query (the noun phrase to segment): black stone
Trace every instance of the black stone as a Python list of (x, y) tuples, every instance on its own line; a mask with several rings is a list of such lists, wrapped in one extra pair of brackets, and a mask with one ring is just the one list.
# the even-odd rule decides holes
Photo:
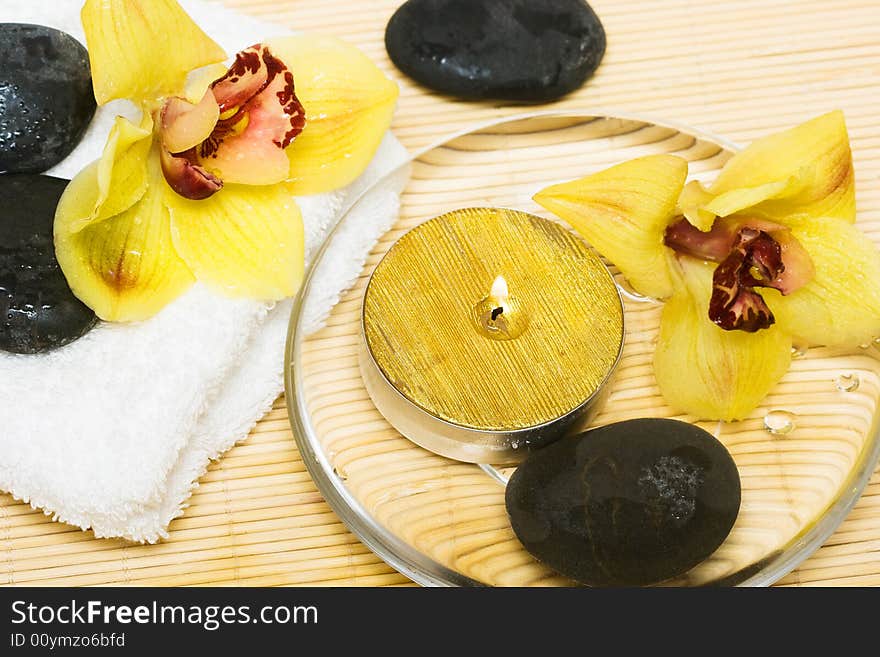
[(87, 333), (96, 323), (96, 315), (73, 295), (55, 257), (53, 238), (53, 228), (55, 209), (68, 181), (43, 175), (23, 174), (0, 175), (0, 350), (24, 354), (44, 352), (67, 344)]
[(734, 461), (723, 445), (707, 432), (695, 426), (674, 420), (642, 419), (613, 424), (562, 440), (531, 454), (510, 479), (506, 493), (506, 505), (515, 534), (533, 556), (564, 575), (589, 586), (643, 586), (657, 584), (683, 574), (710, 556), (727, 537), (739, 512), (741, 497), (740, 479)]
[(582, 0), (409, 0), (396, 11), (386, 28), (386, 48), (394, 64), (407, 75), (428, 87), (440, 92), (469, 99), (491, 99), (539, 102), (555, 100), (579, 88), (597, 68), (605, 52), (606, 38), (601, 22), (588, 4)]
[(0, 149), (0, 172), (36, 173), (47, 170), (65, 158), (78, 145), (96, 109), (87, 50), (69, 34), (43, 26), (8, 23), (0, 25)]

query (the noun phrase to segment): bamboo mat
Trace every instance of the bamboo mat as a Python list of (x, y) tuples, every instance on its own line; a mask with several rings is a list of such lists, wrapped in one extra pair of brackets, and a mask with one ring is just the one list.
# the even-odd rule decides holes
[[(608, 33), (609, 49), (599, 73), (585, 88), (552, 107), (650, 115), (702, 128), (743, 143), (837, 107), (845, 110), (856, 162), (860, 225), (876, 239), (880, 237), (880, 136), (875, 128), (880, 74), (880, 6), (877, 0), (593, 0)], [(0, 583), (23, 585), (401, 585), (409, 582), (382, 562), (345, 529), (323, 501), (305, 469), (288, 426), (284, 401), (280, 400), (247, 440), (213, 465), (202, 479), (186, 514), (171, 525), (171, 539), (157, 546), (135, 546), (121, 541), (93, 539), (92, 535), (51, 520), (8, 496), (0, 496)], [(404, 79), (389, 63), (383, 47), (383, 28), (399, 0), (226, 0), (232, 7), (293, 28), (334, 34), (357, 44), (401, 84), (402, 93), (393, 131), (413, 151), (474, 123), (521, 112), (524, 108), (454, 102), (429, 93)], [(859, 503), (829, 541), (780, 585), (880, 586), (880, 475), (877, 471)]]

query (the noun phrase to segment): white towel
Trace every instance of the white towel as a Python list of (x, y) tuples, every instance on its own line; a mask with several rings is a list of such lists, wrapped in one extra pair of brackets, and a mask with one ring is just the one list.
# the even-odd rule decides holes
[[(196, 482), (209, 463), (245, 436), (282, 391), (283, 349), (292, 301), (275, 304), (221, 297), (199, 284), (152, 319), (138, 324), (101, 324), (81, 339), (57, 351), (35, 357), (0, 353), (0, 403), (6, 411), (0, 431), (0, 488), (63, 522), (94, 530), (95, 535), (150, 543), (167, 536), (168, 523), (182, 512)], [(382, 185), (357, 206), (356, 231), (344, 231), (331, 246), (334, 252), (316, 280), (317, 302), (308, 306), (308, 326), (314, 331), (360, 270), (371, 245), (396, 219), (404, 176)], [(308, 262), (346, 209), (374, 181), (406, 160), (407, 152), (389, 133), (367, 172), (349, 188), (333, 193), (297, 199), (304, 216)], [(230, 54), (262, 40), (288, 31), (198, 0), (182, 1), (185, 10)], [(0, 22), (34, 22), (62, 29), (84, 42), (79, 16), (80, 0), (0, 0)], [(86, 137), (73, 154), (49, 173), (70, 178), (88, 163), (98, 158), (115, 114), (137, 115), (133, 108), (119, 101), (99, 109)]]

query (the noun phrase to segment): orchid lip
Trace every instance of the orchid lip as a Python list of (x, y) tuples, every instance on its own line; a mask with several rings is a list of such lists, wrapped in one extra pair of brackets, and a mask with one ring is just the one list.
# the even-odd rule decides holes
[(713, 289), (709, 307), (709, 318), (722, 329), (752, 332), (768, 328), (775, 323), (774, 315), (756, 288), (773, 288), (785, 295), (791, 294), (811, 280), (814, 274), (809, 256), (786, 227), (763, 219), (746, 218), (717, 220), (708, 232), (700, 231), (683, 218), (668, 227), (664, 235), (664, 243), (680, 255), (720, 263), (713, 275)]
[[(303, 130), (305, 123), (305, 110), (296, 95), (293, 76), (283, 61), (274, 56), (268, 46), (258, 44), (238, 53), (233, 64), (225, 75), (212, 83), (211, 88), (216, 96), (221, 115), (217, 130), (227, 131), (237, 125), (240, 120), (257, 105), (262, 106), (269, 104), (277, 111), (280, 107), (280, 114), (273, 114), (279, 133), (272, 141), (279, 149), (287, 148)], [(261, 98), (271, 90), (273, 99)], [(276, 84), (277, 77), (281, 82), (280, 88), (272, 89)]]
[(695, 227), (686, 219), (682, 217), (667, 228), (664, 237), (664, 244), (680, 253), (715, 262), (720, 263), (726, 258), (737, 242), (740, 231), (745, 228), (761, 230), (772, 235), (777, 232), (789, 230), (783, 225), (758, 218), (737, 218), (716, 220), (711, 229), (705, 232)]
[(709, 307), (709, 318), (722, 329), (752, 332), (768, 328), (775, 323), (775, 318), (763, 298), (755, 291), (755, 287), (771, 287), (784, 270), (781, 247), (767, 233), (744, 227), (739, 233), (738, 241), (728, 256), (716, 269), (713, 276), (713, 289)]
[(163, 146), (162, 167), (166, 180), (174, 191), (189, 200), (202, 200), (218, 192), (225, 182), (252, 185), (269, 185), (282, 182), (289, 177), (290, 162), (284, 150), (305, 128), (305, 110), (295, 94), (293, 75), (284, 63), (261, 43), (238, 53), (231, 67), (210, 85), (199, 103), (195, 104), (178, 97), (167, 98), (158, 113), (159, 135)]

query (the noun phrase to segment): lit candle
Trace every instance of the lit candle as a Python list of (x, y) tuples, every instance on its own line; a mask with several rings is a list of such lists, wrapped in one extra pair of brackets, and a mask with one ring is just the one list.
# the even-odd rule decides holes
[(412, 230), (395, 243), (372, 273), (364, 296), (361, 368), (367, 388), (378, 409), (399, 432), (427, 449), (462, 461), (492, 463), (521, 461), (526, 452), (581, 427), (598, 407), (600, 394), (617, 363), (623, 343), (623, 307), (610, 273), (593, 251), (560, 224), (518, 211), (468, 208), (437, 217)]
[(519, 336), (525, 329), (528, 323), (528, 312), (521, 308), (516, 298), (510, 296), (507, 280), (502, 275), (494, 279), (489, 295), (480, 300), (474, 308), (474, 316), (478, 332), (492, 339), (499, 340), (511, 340)]

